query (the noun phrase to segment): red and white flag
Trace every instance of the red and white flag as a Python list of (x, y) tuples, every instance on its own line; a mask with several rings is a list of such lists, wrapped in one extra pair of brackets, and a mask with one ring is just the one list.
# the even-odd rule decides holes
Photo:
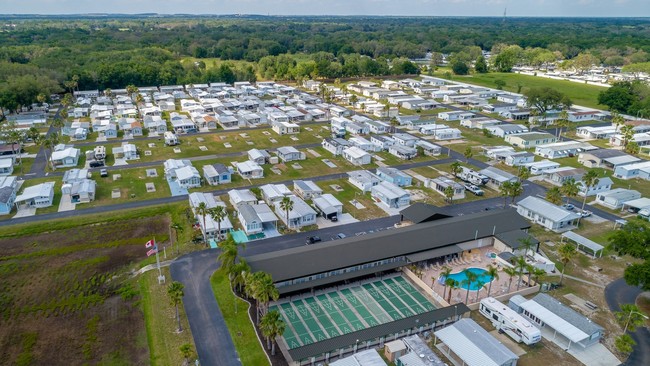
[(146, 253), (148, 257), (156, 253), (158, 248), (154, 247), (148, 251), (146, 252), (148, 253)]
[(150, 239), (147, 243), (146, 241), (145, 247), (147, 248), (150, 248), (154, 246), (155, 244), (153, 239), (151, 241)]

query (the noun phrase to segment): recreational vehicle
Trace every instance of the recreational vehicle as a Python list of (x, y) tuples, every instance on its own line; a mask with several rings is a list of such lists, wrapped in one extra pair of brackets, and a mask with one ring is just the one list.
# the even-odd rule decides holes
[(471, 169), (461, 166), (461, 171), (456, 176), (464, 181), (465, 181), (475, 185), (480, 186), (484, 185), (488, 182), (489, 178), (486, 176)]
[(505, 333), (519, 343), (523, 342), (528, 345), (536, 343), (541, 340), (541, 331), (531, 323), (514, 310), (495, 299), (491, 297), (480, 300), (479, 312), (491, 321), (495, 328)]

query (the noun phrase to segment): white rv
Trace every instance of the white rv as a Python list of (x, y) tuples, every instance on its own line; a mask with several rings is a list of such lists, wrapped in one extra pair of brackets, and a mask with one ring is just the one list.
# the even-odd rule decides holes
[(167, 131), (164, 133), (164, 137), (165, 143), (167, 146), (174, 146), (179, 144), (179, 141), (177, 135), (172, 132)]
[(457, 177), (464, 181), (468, 182), (475, 185), (480, 186), (485, 185), (489, 181), (488, 177), (471, 169), (461, 166), (461, 171), (457, 175)]
[(495, 328), (505, 333), (518, 342), (522, 342), (529, 345), (539, 342), (541, 339), (541, 331), (531, 323), (514, 310), (495, 299), (491, 297), (480, 300), (479, 312), (490, 320)]

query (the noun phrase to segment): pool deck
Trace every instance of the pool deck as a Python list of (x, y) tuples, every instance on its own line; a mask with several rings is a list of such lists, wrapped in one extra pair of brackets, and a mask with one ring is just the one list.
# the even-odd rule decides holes
[[(497, 266), (496, 261), (487, 257), (487, 253), (494, 253), (498, 252), (493, 246), (486, 247), (472, 250), (472, 256), (464, 258), (462, 262), (451, 263), (446, 265), (453, 271), (450, 273), (458, 273), (468, 268), (478, 268), (485, 269), (489, 265)], [(442, 274), (442, 266), (437, 266), (431, 266), (423, 272), (422, 277), (427, 284), (431, 284), (432, 289), (440, 296), (447, 301), (449, 295), (447, 287), (438, 281)], [(501, 269), (498, 273), (499, 278), (495, 278), (492, 282), (490, 296), (498, 296), (506, 294), (508, 291), (509, 276)], [(479, 290), (478, 299), (476, 290), (469, 290), (469, 303), (475, 303), (488, 296), (488, 290), (489, 284), (486, 284)], [(468, 290), (461, 288), (452, 289), (450, 304), (456, 304), (464, 301), (466, 297)], [(517, 287), (518, 276), (513, 276), (510, 288), (510, 292), (515, 292)]]

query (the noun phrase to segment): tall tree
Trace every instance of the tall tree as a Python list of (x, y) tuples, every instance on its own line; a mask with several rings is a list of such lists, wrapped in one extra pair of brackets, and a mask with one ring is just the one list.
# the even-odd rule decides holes
[(176, 242), (177, 253), (179, 253), (180, 248), (178, 243), (179, 233), (182, 233), (184, 230), (184, 226), (177, 222), (175, 222), (169, 227), (174, 230), (174, 234), (175, 244)]
[(221, 253), (219, 254), (217, 259), (222, 263), (220, 268), (224, 270), (226, 274), (230, 275), (237, 261), (239, 253), (239, 248), (237, 244), (230, 233), (227, 237), (220, 245)]
[(513, 282), (513, 277), (517, 275), (517, 270), (515, 267), (511, 267), (507, 266), (505, 268), (504, 266), (503, 272), (509, 276), (509, 279), (507, 291), (509, 293), (511, 288), (512, 280)]
[(498, 268), (491, 265), (488, 265), (486, 269), (486, 275), (490, 277), (490, 281), (488, 287), (488, 292), (487, 296), (489, 297), (491, 293), (491, 287), (494, 280), (498, 280), (499, 278), (499, 273)]
[(523, 279), (523, 275), (526, 273), (527, 267), (527, 265), (526, 258), (522, 256), (518, 257), (517, 256), (516, 265), (517, 272), (518, 278), (517, 287), (517, 291), (519, 291)]
[(225, 207), (219, 205), (215, 207), (208, 210), (208, 213), (211, 217), (217, 224), (218, 228), (217, 241), (220, 241), (222, 236), (221, 229), (221, 225), (222, 221), (226, 218), (228, 213), (227, 212), (225, 208)]
[(563, 267), (561, 273), (560, 284), (562, 283), (564, 275), (566, 268), (571, 261), (577, 253), (575, 246), (569, 243), (564, 243), (558, 250), (559, 257), (561, 262), (563, 263)]
[(595, 169), (591, 169), (586, 172), (581, 181), (581, 185), (584, 189), (584, 193), (583, 202), (581, 208), (580, 216), (578, 219), (577, 225), (579, 226), (582, 216), (582, 212), (584, 212), (589, 191), (595, 186), (599, 183), (598, 173)]
[(546, 113), (551, 110), (562, 109), (567, 109), (571, 107), (572, 103), (569, 97), (555, 89), (545, 87), (541, 88), (531, 88), (524, 91), (524, 95), (526, 98), (527, 107), (537, 109), (538, 114), (544, 118), (546, 117)]
[(517, 180), (519, 181), (512, 182), (509, 191), (509, 195), (511, 198), (512, 205), (516, 202), (516, 198), (522, 194), (523, 194), (524, 190), (524, 188), (521, 181)]
[(289, 230), (291, 226), (290, 224), (291, 222), (289, 214), (292, 209), (293, 211), (294, 204), (290, 197), (285, 196), (282, 199), (279, 206), (285, 212), (285, 216), (287, 225), (287, 227)]
[(562, 193), (559, 187), (552, 187), (546, 191), (546, 195), (545, 196), (548, 201), (552, 203), (557, 205), (561, 204), (562, 200)]
[(473, 151), (471, 147), (472, 146), (468, 146), (465, 150), (463, 154), (466, 159), (466, 163), (468, 163), (469, 159), (471, 159), (473, 156)]
[(457, 161), (453, 162), (450, 167), (451, 168), (451, 172), (454, 176), (458, 177), (458, 176), (462, 171), (462, 165)]
[(625, 333), (629, 330), (631, 332), (635, 332), (637, 327), (643, 326), (648, 318), (648, 316), (642, 312), (638, 306), (634, 304), (621, 304), (621, 310), (614, 313), (616, 319), (619, 324), (624, 327), (623, 333)]
[(204, 202), (200, 202), (195, 209), (196, 215), (198, 215), (202, 221), (202, 231), (204, 243), (207, 245), (207, 232), (206, 221), (206, 217), (208, 214), (208, 210), (209, 210), (206, 203)]
[(183, 300), (184, 294), (184, 285), (177, 281), (173, 281), (168, 287), (167, 292), (170, 299), (171, 304), (175, 306), (176, 312), (176, 317), (178, 325), (178, 332), (182, 332), (182, 328), (180, 320), (179, 307)]
[(488, 71), (488, 67), (485, 59), (482, 54), (476, 59), (475, 63), (474, 68), (477, 73), (487, 73)]
[(271, 347), (271, 355), (275, 355), (275, 343), (273, 340), (277, 337), (283, 335), (286, 325), (282, 319), (280, 314), (277, 310), (273, 310), (266, 313), (262, 318), (260, 322), (260, 328), (263, 334), (267, 339), (267, 349)]
[(447, 297), (447, 303), (451, 304), (450, 303), (453, 289), (458, 288), (460, 284), (459, 284), (457, 280), (455, 280), (452, 278), (447, 278), (445, 281), (445, 286), (449, 288), (449, 291)]
[(443, 192), (445, 196), (447, 202), (451, 204), (453, 203), (454, 189), (450, 186), (448, 186), (444, 188)]
[(469, 293), (473, 283), (477, 281), (478, 277), (478, 275), (468, 269), (467, 269), (462, 272), (464, 272), (467, 279), (466, 281), (467, 287), (467, 291), (466, 295), (465, 304), (467, 304), (469, 299)]
[(507, 207), (507, 199), (512, 196), (511, 195), (513, 190), (513, 182), (509, 181), (505, 181), (507, 182), (502, 183), (499, 189), (500, 189), (500, 195), (505, 198), (504, 199), (504, 203), (503, 208), (506, 209)]
[(573, 178), (569, 178), (563, 182), (561, 187), (560, 188), (560, 189), (562, 193), (567, 199), (567, 203), (568, 205), (570, 199), (575, 197), (578, 195), (579, 191), (579, 185), (577, 181)]

